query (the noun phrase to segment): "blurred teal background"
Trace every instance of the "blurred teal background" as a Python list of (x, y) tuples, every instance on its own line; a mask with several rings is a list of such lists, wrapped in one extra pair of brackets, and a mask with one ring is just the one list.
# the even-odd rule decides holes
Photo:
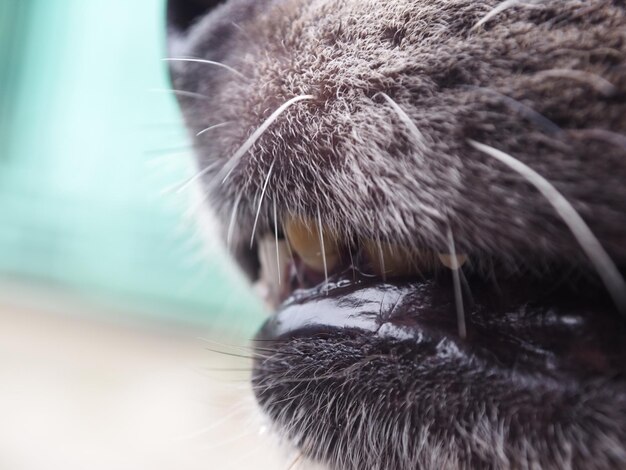
[(0, 299), (33, 301), (36, 297), (45, 307), (48, 297), (40, 292), (61, 292), (114, 312), (130, 312), (144, 319), (161, 319), (226, 328), (235, 327), (247, 333), (255, 330), (261, 318), (259, 304), (242, 278), (211, 239), (203, 246), (191, 217), (184, 217), (192, 206), (190, 195), (170, 190), (194, 173), (189, 144), (172, 95), (163, 90), (168, 88), (164, 48), (163, 1), (154, 0), (0, 0)]

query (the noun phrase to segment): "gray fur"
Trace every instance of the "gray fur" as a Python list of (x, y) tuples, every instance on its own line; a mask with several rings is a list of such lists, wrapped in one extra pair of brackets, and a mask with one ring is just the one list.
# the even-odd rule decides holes
[[(210, 174), (205, 177), (216, 207), (226, 221), (238, 194), (243, 193), (238, 234), (242, 244), (249, 238), (257, 208), (257, 198), (273, 159), (277, 159), (261, 213), (261, 227), (271, 229), (271, 201), (276, 201), (281, 214), (315, 215), (318, 207), (326, 224), (344, 235), (384, 239), (407, 245), (445, 249), (447, 225), (451, 225), (459, 251), (523, 262), (537, 259), (571, 263), (587, 262), (574, 238), (546, 201), (524, 179), (466, 144), (472, 138), (515, 156), (553, 183), (581, 214), (615, 260), (623, 264), (626, 259), (626, 149), (623, 142), (626, 129), (626, 13), (622, 2), (557, 0), (513, 6), (491, 18), (483, 27), (471, 29), (499, 3), (470, 0), (387, 1), (361, 0), (274, 1), (257, 2), (258, 14), (238, 24), (218, 53), (207, 50), (203, 29), (230, 18), (248, 2), (233, 0), (198, 24), (190, 36), (184, 55), (224, 61), (248, 78), (203, 64), (181, 64), (175, 88), (202, 93), (211, 101), (188, 100), (189, 125), (196, 133), (214, 123), (236, 123), (196, 139), (201, 168), (219, 159), (224, 165), (249, 135), (278, 107), (293, 96), (311, 94), (318, 99), (291, 107), (242, 159), (226, 185)], [(410, 117), (424, 137), (421, 146), (379, 93), (386, 92)]]
[[(626, 463), (626, 427), (626, 394), (604, 386), (600, 381), (590, 381), (583, 391), (574, 384), (531, 374), (512, 377), (507, 369), (482, 369), (478, 356), (469, 360), (444, 341), (439, 343), (426, 339), (418, 346), (422, 353), (416, 358), (406, 353), (412, 346), (397, 344), (384, 356), (380, 354), (381, 347), (388, 351), (390, 346), (375, 339), (346, 336), (332, 339), (296, 340), (264, 360), (253, 385), (260, 390), (261, 404), (272, 419), (279, 434), (286, 436), (311, 459), (327, 463), (335, 470), (392, 470), (465, 468), (470, 469), (622, 469)], [(429, 349), (447, 347), (449, 353), (433, 356)]]
[[(469, 139), (492, 146), (522, 161), (552, 183), (578, 211), (619, 267), (626, 266), (626, 3), (621, 0), (547, 0), (543, 1), (445, 0), (230, 0), (199, 21), (186, 36), (176, 36), (176, 55), (222, 62), (239, 73), (208, 64), (173, 62), (174, 88), (204, 95), (210, 100), (180, 97), (192, 135), (218, 123), (232, 123), (194, 138), (200, 171), (213, 164), (202, 180), (226, 231), (237, 201), (234, 251), (247, 250), (258, 211), (257, 235), (272, 231), (274, 203), (280, 218), (321, 214), (324, 224), (343, 236), (386, 240), (411, 247), (446, 251), (448, 227), (453, 232), (457, 250), (483, 260), (495, 259), (509, 266), (565, 265), (587, 269), (590, 265), (570, 231), (551, 206), (523, 177), (467, 144)], [(447, 432), (431, 433), (437, 409), (413, 431), (411, 445), (386, 460), (379, 460), (388, 441), (404, 442), (409, 431), (401, 422), (386, 422), (380, 403), (357, 400), (365, 379), (344, 380), (343, 387), (355, 402), (337, 404), (324, 395), (309, 409), (287, 411), (297, 400), (264, 404), (279, 427), (311, 455), (338, 469), (489, 468), (615, 468), (626, 465), (626, 398), (603, 393), (602, 388), (573, 391), (561, 384), (545, 391), (569, 397), (567, 412), (550, 430), (515, 429), (515, 406), (503, 407), (483, 396), (472, 397), (477, 408), (469, 423)], [(300, 94), (316, 97), (290, 105), (240, 159), (233, 163), (232, 156), (277, 108)], [(326, 413), (366, 416), (353, 436), (327, 427), (332, 419), (309, 421), (326, 406)], [(260, 387), (274, 386), (282, 380), (299, 390), (293, 377), (315, 375), (316, 370), (288, 370), (288, 356)], [(409, 116), (413, 129), (380, 93), (387, 95)], [(356, 455), (365, 447), (350, 445), (354, 438), (369, 442), (371, 453)], [(319, 348), (322, 344), (292, 345), (295, 350)], [(517, 397), (532, 401), (541, 397)]]

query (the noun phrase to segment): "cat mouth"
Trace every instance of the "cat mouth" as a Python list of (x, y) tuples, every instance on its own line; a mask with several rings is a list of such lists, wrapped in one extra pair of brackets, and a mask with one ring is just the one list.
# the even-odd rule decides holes
[[(626, 368), (625, 321), (599, 287), (582, 279), (576, 283), (562, 282), (563, 274), (544, 276), (479, 272), (471, 256), (453, 252), (435, 253), (368, 240), (343, 244), (314, 222), (298, 221), (285, 224), (284, 233), (270, 234), (259, 242), (259, 256), (266, 300), (277, 308), (256, 337), (257, 357), (252, 375), (258, 402), (276, 425), (308, 457), (329, 463), (341, 450), (367, 453), (368, 441), (359, 434), (369, 420), (383, 427), (403, 426), (415, 435), (426, 427), (430, 435), (460, 441), (478, 425), (487, 409), (515, 419), (506, 426), (506, 440), (513, 447), (523, 439), (551, 442), (551, 427), (593, 426), (600, 406), (607, 406), (621, 413), (625, 410), (623, 393)], [(401, 453), (419, 453), (416, 443), (390, 442), (376, 458), (388, 462), (387, 468), (400, 468)], [(480, 465), (480, 456), (470, 449), (464, 459)]]
[(444, 349), (452, 348), (469, 361), (478, 360), (487, 368), (515, 370), (516, 375), (525, 373), (571, 382), (581, 382), (594, 377), (620, 378), (626, 371), (626, 348), (621, 340), (626, 332), (626, 322), (615, 313), (610, 303), (599, 297), (597, 290), (590, 287), (588, 293), (578, 293), (569, 285), (547, 287), (537, 280), (518, 277), (500, 281), (497, 286), (475, 275), (464, 276), (462, 294), (455, 290), (454, 279), (442, 272), (426, 277), (402, 276), (386, 279), (366, 274), (352, 266), (313, 287), (296, 289), (278, 306), (277, 310), (267, 321), (256, 339), (260, 347), (266, 349), (271, 342), (275, 348), (294, 339), (321, 338), (340, 332), (385, 340), (389, 342), (420, 345), (427, 342)]
[(570, 283), (562, 273), (552, 274), (507, 273), (492, 264), (490, 274), (472, 268), (477, 264), (469, 255), (456, 252), (452, 238), (448, 252), (420, 250), (369, 239), (343, 243), (320, 223), (301, 219), (287, 221), (281, 230), (262, 238), (258, 244), (260, 267), (259, 290), (275, 313), (267, 322), (258, 339), (280, 340), (331, 330), (347, 330), (388, 337), (392, 341), (416, 341), (425, 335), (454, 343), (457, 347), (482, 356), (489, 356), (494, 363), (518, 368), (527, 365), (534, 373), (539, 369), (551, 374), (567, 370), (574, 375), (616, 375), (626, 371), (626, 347), (620, 339), (626, 331), (626, 322), (599, 286), (583, 278)]

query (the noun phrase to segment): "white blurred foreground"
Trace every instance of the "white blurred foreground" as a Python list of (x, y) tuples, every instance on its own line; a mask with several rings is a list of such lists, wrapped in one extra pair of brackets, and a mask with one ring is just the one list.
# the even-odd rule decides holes
[(98, 322), (86, 316), (42, 313), (12, 306), (0, 300), (0, 469), (15, 470), (59, 469), (64, 470), (105, 470), (287, 469), (294, 456), (282, 455), (271, 438), (261, 435), (261, 428), (248, 387), (249, 361), (210, 352), (207, 348), (226, 350), (237, 354), (246, 353), (235, 348), (221, 347), (201, 341), (202, 332), (176, 331)]

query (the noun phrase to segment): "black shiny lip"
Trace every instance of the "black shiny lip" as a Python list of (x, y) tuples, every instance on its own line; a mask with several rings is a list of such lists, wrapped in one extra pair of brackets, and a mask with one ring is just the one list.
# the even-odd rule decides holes
[(360, 276), (355, 279), (344, 272), (313, 288), (295, 290), (264, 326), (256, 338), (266, 347), (268, 341), (279, 345), (295, 339), (317, 338), (340, 333), (382, 339), (389, 343), (418, 344), (427, 341), (455, 351), (470, 358), (485, 362), (485, 366), (551, 376), (560, 380), (581, 380), (598, 377), (619, 379), (626, 376), (626, 346), (622, 340), (626, 335), (626, 322), (597, 291), (582, 295), (568, 288), (546, 288), (535, 282), (519, 279), (500, 282), (498, 287), (480, 280), (471, 279), (465, 297), (468, 334), (466, 338), (459, 338), (453, 290), (449, 276), (420, 280), (402, 279), (387, 281)]
[[(314, 288), (296, 290), (267, 321), (257, 336), (252, 385), (259, 406), (281, 433), (308, 458), (337, 468), (336, 455), (366, 455), (371, 450), (370, 435), (376, 439), (373, 458), (382, 463), (377, 468), (417, 468), (406, 464), (406, 454), (417, 456), (423, 451), (416, 442), (390, 438), (389, 429), (395, 429), (396, 435), (428, 433), (436, 442), (458, 442), (463, 449), (463, 439), (485, 424), (483, 412), (502, 419), (502, 438), (511, 450), (531, 441), (538, 448), (554, 442), (554, 428), (578, 432), (589, 429), (586, 441), (614, 432), (622, 442), (626, 397), (626, 323), (603, 293), (593, 289), (581, 293), (564, 286), (557, 288), (523, 279), (500, 279), (498, 285), (467, 276), (466, 309), (467, 337), (461, 338), (458, 333), (454, 293), (450, 275), (429, 278), (384, 280), (342, 274)], [(483, 455), (469, 450), (467, 468), (495, 468)], [(487, 444), (497, 448), (499, 439)], [(552, 458), (550, 444), (545, 456)], [(522, 460), (512, 467), (524, 467)]]

